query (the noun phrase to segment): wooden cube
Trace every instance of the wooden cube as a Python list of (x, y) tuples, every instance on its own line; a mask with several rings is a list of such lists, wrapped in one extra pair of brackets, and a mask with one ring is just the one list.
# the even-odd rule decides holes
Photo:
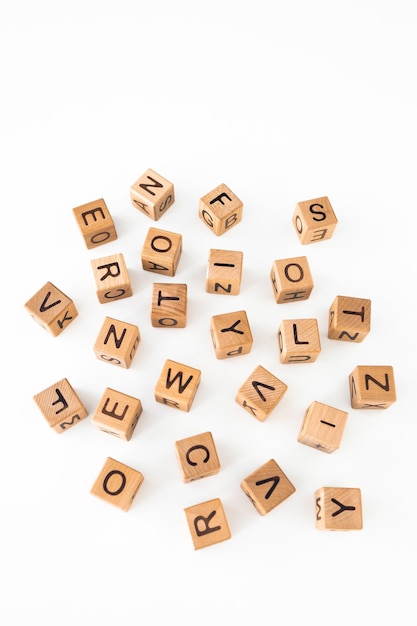
[(95, 201), (73, 208), (73, 212), (87, 248), (91, 249), (117, 239), (117, 232), (112, 218), (104, 200), (102, 198)]
[(180, 234), (155, 228), (149, 229), (142, 248), (141, 256), (142, 268), (146, 271), (152, 272), (169, 276), (175, 276), (182, 251), (182, 235)]
[(194, 399), (201, 379), (201, 371), (186, 365), (167, 359), (165, 363), (155, 388), (155, 400), (161, 403), (186, 412), (190, 411)]
[(338, 222), (335, 213), (327, 196), (300, 202), (296, 205), (292, 220), (301, 244), (307, 244), (317, 242), (331, 238)]
[(182, 439), (175, 442), (175, 447), (183, 481), (187, 483), (205, 477), (219, 473), (220, 465), (214, 441), (211, 432), (205, 432), (197, 435)]
[(142, 404), (140, 399), (110, 388), (106, 388), (98, 404), (95, 412), (91, 420), (93, 425), (101, 431), (111, 434), (124, 440), (129, 441), (132, 436), (142, 412)]
[(392, 366), (357, 366), (352, 372), (349, 377), (350, 395), (352, 408), (357, 409), (386, 409), (396, 401), (396, 391), (393, 368)]
[(280, 362), (284, 364), (293, 363), (311, 363), (315, 361), (320, 354), (321, 348), (319, 329), (317, 320), (313, 318), (309, 319), (304, 319), (282, 320), (278, 332), (278, 338)]
[(361, 493), (360, 489), (355, 488), (322, 487), (315, 492), (316, 522), (316, 528), (320, 530), (359, 530), (363, 529), (362, 510)]
[(328, 338), (336, 340), (361, 343), (370, 331), (371, 315), (371, 300), (359, 298), (342, 296), (336, 296), (329, 310)]
[(140, 341), (140, 335), (139, 328), (135, 325), (119, 320), (110, 317), (106, 317), (98, 336), (94, 345), (94, 351), (98, 359), (106, 362), (126, 369), (130, 368)]
[(71, 385), (68, 380), (64, 378), (34, 396), (33, 398), (50, 427), (57, 433), (61, 433), (82, 420), (87, 417), (88, 413), (86, 409)]
[(143, 482), (144, 478), (141, 472), (108, 456), (104, 465), (91, 490), (91, 494), (125, 511), (128, 511), (139, 489)]
[(151, 322), (153, 327), (176, 328), (183, 328), (186, 326), (187, 314), (187, 284), (159, 283), (154, 283), (152, 293), (151, 318)]
[(240, 222), (242, 218), (243, 204), (239, 198), (224, 184), (221, 184), (201, 198), (199, 202), (199, 216), (215, 235), (220, 236)]
[(260, 515), (265, 515), (293, 494), (296, 490), (294, 486), (287, 477), (275, 460), (271, 459), (249, 475), (241, 482), (241, 487), (253, 504)]
[(242, 272), (243, 253), (238, 251), (234, 251), (214, 249), (210, 249), (209, 254), (205, 288), (208, 293), (228, 295), (238, 295), (240, 291)]
[(253, 340), (251, 331), (246, 312), (240, 311), (212, 316), (210, 323), (210, 331), (215, 352), (217, 359), (222, 359), (246, 354), (250, 352), (253, 344)]
[(195, 550), (207, 547), (214, 544), (227, 540), (231, 538), (231, 533), (222, 503), (219, 498), (215, 498), (196, 505), (191, 506), (184, 509), (187, 522)]
[(259, 364), (239, 389), (235, 398), (236, 402), (240, 405), (261, 422), (264, 422), (281, 400), (287, 390), (288, 386)]
[(340, 447), (341, 442), (348, 416), (347, 412), (316, 401), (310, 404), (305, 413), (304, 418), (298, 436), (297, 441), (308, 446), (312, 447), (329, 454), (332, 453)]
[(129, 276), (123, 254), (119, 253), (114, 255), (92, 260), (91, 264), (93, 271), (97, 289), (96, 293), (100, 303), (106, 303), (132, 296), (132, 290)]
[(152, 169), (148, 169), (144, 174), (137, 179), (130, 189), (130, 196), (132, 205), (150, 218), (155, 221), (159, 220), (160, 218), (174, 202), (175, 198), (174, 189), (174, 185)]
[(275, 299), (277, 303), (283, 303), (307, 300), (310, 296), (314, 285), (307, 258), (306, 256), (276, 260), (274, 261), (271, 269), (270, 276), (273, 288)]
[(58, 336), (77, 317), (78, 313), (73, 300), (66, 295), (54, 285), (48, 281), (36, 294), (25, 303), (25, 308), (32, 317), (37, 322), (53, 336)]

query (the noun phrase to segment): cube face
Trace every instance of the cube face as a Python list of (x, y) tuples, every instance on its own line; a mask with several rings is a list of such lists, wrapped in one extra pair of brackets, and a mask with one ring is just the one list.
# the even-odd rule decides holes
[(359, 298), (342, 296), (336, 296), (329, 310), (328, 338), (336, 340), (361, 343), (370, 331), (371, 319), (371, 300)]
[(49, 281), (44, 286), (25, 303), (25, 308), (32, 317), (38, 323), (53, 336), (55, 337), (65, 330), (72, 321), (77, 317), (78, 313), (73, 301)]
[(294, 486), (287, 477), (274, 459), (271, 459), (244, 479), (241, 484), (242, 489), (251, 501), (260, 515), (265, 515), (281, 503), (296, 491)]
[(307, 258), (306, 256), (276, 260), (273, 263), (270, 274), (274, 295), (276, 302), (280, 304), (290, 302), (307, 300), (310, 296), (314, 285)]
[(106, 388), (98, 404), (95, 412), (91, 420), (93, 425), (98, 429), (127, 441), (131, 439), (142, 412), (142, 404), (139, 399), (110, 388)]
[(68, 380), (64, 378), (34, 396), (34, 400), (50, 427), (59, 434), (63, 432), (87, 417), (88, 413), (81, 401)]
[(236, 402), (261, 422), (265, 421), (281, 400), (287, 390), (288, 386), (263, 367), (259, 365), (255, 369), (239, 389), (235, 398)]
[(357, 488), (322, 487), (315, 492), (316, 518), (316, 528), (320, 530), (361, 530), (363, 527), (362, 510), (361, 491)]
[(319, 402), (313, 401), (307, 409), (298, 436), (297, 441), (308, 446), (329, 454), (337, 450), (340, 446), (348, 416), (347, 412), (341, 410)]
[(215, 235), (220, 236), (240, 222), (242, 218), (243, 204), (239, 198), (223, 183), (222, 183), (200, 199), (199, 204), (199, 217), (212, 231)]
[(140, 335), (139, 328), (135, 325), (124, 322), (110, 317), (106, 317), (103, 324), (96, 341), (94, 345), (94, 351), (98, 359), (103, 361), (126, 369), (130, 368), (138, 347), (140, 340)]
[(150, 228), (148, 232), (142, 248), (141, 256), (142, 268), (146, 271), (152, 272), (169, 276), (175, 276), (182, 251), (182, 236), (183, 235), (155, 228)]
[(92, 260), (91, 263), (96, 284), (97, 291), (96, 291), (99, 302), (104, 304), (132, 296), (132, 292), (130, 280), (123, 254), (117, 254)]
[(184, 509), (187, 522), (195, 550), (210, 546), (231, 538), (231, 533), (222, 503), (219, 497), (196, 505)]
[(210, 330), (216, 357), (220, 359), (228, 358), (249, 353), (252, 349), (253, 341), (251, 330), (245, 310), (236, 312), (216, 315), (211, 317), (210, 326)]
[(180, 440), (175, 442), (175, 447), (183, 481), (187, 483), (205, 477), (218, 473), (220, 469), (220, 465), (213, 437), (210, 432), (206, 432)]
[(396, 392), (393, 366), (357, 366), (352, 372), (349, 377), (349, 381), (351, 404), (352, 408), (357, 409), (386, 409), (396, 401)]
[(238, 251), (234, 251), (214, 249), (210, 249), (209, 254), (205, 288), (208, 293), (228, 295), (238, 295), (240, 291), (242, 273), (243, 253)]
[(338, 222), (335, 213), (327, 196), (322, 197), (297, 203), (293, 216), (293, 222), (299, 239), (302, 244), (307, 244), (325, 240), (331, 238)]
[(73, 208), (73, 212), (87, 248), (90, 249), (97, 247), (117, 239), (117, 232), (113, 220), (103, 198), (98, 200)]
[(125, 511), (128, 511), (144, 479), (142, 473), (114, 459), (108, 457), (100, 473), (92, 487), (90, 493), (113, 505)]
[(278, 332), (278, 338), (280, 362), (285, 364), (292, 363), (310, 363), (315, 362), (321, 351), (320, 337), (317, 320), (313, 318), (311, 319), (303, 319), (283, 320), (280, 325)]
[(162, 216), (175, 201), (174, 185), (152, 169), (148, 169), (144, 174), (137, 179), (130, 189), (130, 196), (132, 205), (150, 218), (155, 221), (159, 220)]
[(159, 283), (154, 283), (152, 293), (151, 320), (152, 326), (164, 328), (185, 328), (187, 319), (187, 284)]
[(201, 378), (201, 371), (195, 368), (168, 359), (165, 363), (155, 389), (155, 400), (161, 403), (186, 412), (190, 410), (196, 394)]

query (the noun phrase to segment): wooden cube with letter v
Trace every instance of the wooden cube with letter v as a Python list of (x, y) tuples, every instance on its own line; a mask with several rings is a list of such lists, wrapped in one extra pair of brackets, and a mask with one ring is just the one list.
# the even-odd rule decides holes
[(250, 352), (253, 344), (253, 340), (251, 330), (246, 312), (244, 310), (235, 312), (216, 315), (211, 317), (210, 326), (211, 335), (216, 357), (219, 359), (223, 359), (246, 354)]
[(317, 320), (313, 318), (309, 319), (304, 319), (282, 320), (278, 332), (278, 338), (280, 362), (284, 364), (297, 363), (310, 363), (315, 362), (321, 351), (321, 345), (318, 324)]
[(199, 217), (212, 231), (216, 236), (220, 236), (238, 224), (242, 220), (243, 205), (242, 201), (223, 183), (222, 183), (202, 197), (199, 202)]
[(312, 447), (329, 454), (332, 453), (340, 447), (348, 416), (348, 413), (344, 411), (320, 402), (315, 401), (310, 404), (305, 413), (304, 418), (298, 436), (297, 441), (305, 445)]
[(119, 320), (110, 317), (106, 317), (98, 336), (94, 345), (94, 351), (98, 359), (103, 361), (126, 369), (130, 368), (138, 347), (140, 340), (140, 335), (139, 328), (135, 325)]
[(182, 235), (180, 234), (151, 227), (149, 229), (142, 248), (141, 255), (141, 261), (143, 270), (152, 272), (168, 276), (175, 276), (182, 251)]
[(220, 469), (219, 459), (213, 437), (211, 432), (206, 432), (179, 440), (174, 443), (183, 481), (187, 483), (205, 477), (218, 473)]
[(155, 401), (186, 412), (190, 411), (193, 402), (201, 379), (201, 371), (195, 368), (168, 359), (165, 362), (161, 373), (155, 388)]
[(162, 216), (174, 202), (175, 198), (174, 189), (174, 185), (152, 169), (148, 169), (134, 182), (130, 188), (130, 197), (133, 206), (151, 219), (155, 221), (159, 220)]
[(264, 422), (281, 400), (287, 390), (287, 385), (259, 364), (239, 389), (235, 398), (236, 402), (262, 423)]
[(314, 285), (307, 257), (301, 256), (292, 258), (274, 260), (270, 273), (270, 277), (272, 284), (275, 299), (278, 304), (290, 302), (307, 300), (310, 296), (313, 289)]
[(361, 491), (357, 488), (323, 487), (315, 491), (316, 519), (316, 528), (319, 530), (339, 530), (343, 531), (354, 530), (361, 530), (363, 527)]
[(371, 300), (362, 298), (342, 296), (336, 296), (329, 310), (328, 334), (328, 338), (335, 340), (359, 343), (363, 341), (366, 336), (370, 331), (371, 317)]
[(91, 263), (96, 284), (96, 291), (98, 299), (100, 303), (106, 303), (132, 296), (132, 290), (129, 276), (123, 254), (116, 254), (101, 258), (92, 260)]
[(141, 472), (108, 456), (100, 473), (92, 487), (90, 493), (100, 498), (106, 502), (125, 511), (129, 510), (138, 491), (143, 482), (144, 478)]
[(296, 490), (294, 486), (274, 459), (271, 459), (261, 466), (245, 478), (241, 483), (241, 488), (251, 501), (260, 515), (265, 515), (293, 494)]
[(68, 380), (64, 378), (35, 395), (34, 400), (50, 427), (57, 433), (61, 433), (82, 420), (87, 417), (88, 413), (86, 409)]
[(223, 506), (221, 501), (218, 497), (186, 508), (185, 507), (184, 511), (194, 547), (195, 550), (203, 548), (222, 542), (231, 538), (231, 533)]
[(117, 239), (117, 234), (114, 223), (104, 199), (101, 199), (73, 208), (73, 212), (87, 248), (90, 249), (94, 248)]
[(185, 328), (187, 319), (187, 284), (173, 283), (154, 283), (152, 287), (151, 322), (153, 327), (170, 328)]
[(53, 284), (49, 281), (25, 303), (25, 309), (32, 317), (39, 324), (53, 336), (57, 336), (66, 329), (71, 322), (77, 317), (78, 313), (73, 301)]
[(142, 404), (140, 399), (110, 388), (106, 388), (98, 404), (91, 421), (95, 427), (104, 432), (111, 434), (124, 440), (129, 441), (132, 436), (142, 412)]
[(350, 395), (352, 408), (357, 409), (386, 409), (396, 401), (396, 391), (393, 366), (357, 366), (352, 372), (349, 377)]
[(326, 240), (331, 238), (337, 225), (338, 221), (328, 197), (324, 196), (319, 198), (298, 202), (293, 215), (293, 223), (300, 241), (303, 245), (316, 242)]

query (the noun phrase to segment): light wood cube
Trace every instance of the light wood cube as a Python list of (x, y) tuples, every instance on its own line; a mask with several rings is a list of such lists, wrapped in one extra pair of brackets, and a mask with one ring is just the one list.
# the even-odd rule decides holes
[(77, 317), (78, 313), (73, 300), (66, 295), (49, 281), (44, 286), (25, 303), (25, 309), (31, 316), (38, 323), (54, 337), (58, 336)]
[(396, 401), (396, 391), (393, 366), (357, 366), (352, 372), (349, 377), (350, 395), (352, 408), (357, 409), (386, 409)]
[(73, 212), (77, 223), (86, 245), (88, 249), (94, 248), (117, 239), (117, 232), (111, 215), (103, 198), (95, 201), (73, 208)]
[(228, 295), (238, 295), (240, 291), (242, 272), (243, 253), (238, 251), (223, 250), (215, 249), (210, 249), (209, 254), (205, 288), (208, 293)]
[(216, 357), (222, 359), (246, 354), (250, 352), (252, 348), (253, 342), (252, 334), (246, 312), (244, 310), (235, 312), (216, 315), (211, 317), (210, 326), (211, 335)]
[(310, 404), (305, 413), (304, 418), (298, 436), (297, 441), (308, 446), (312, 447), (329, 454), (332, 453), (340, 447), (348, 416), (347, 412), (316, 401)]
[(327, 196), (322, 197), (297, 203), (293, 216), (293, 223), (300, 241), (303, 245), (324, 240), (331, 238), (338, 222), (335, 213)]
[(92, 260), (91, 264), (97, 288), (97, 296), (100, 303), (107, 303), (132, 296), (132, 290), (129, 276), (123, 254), (117, 254)]
[(255, 369), (239, 389), (235, 398), (236, 402), (262, 423), (264, 422), (281, 400), (287, 390), (287, 385), (280, 380), (265, 368), (259, 365)]
[(282, 320), (278, 332), (278, 338), (280, 362), (284, 364), (293, 363), (310, 363), (315, 362), (321, 351), (321, 347), (319, 330), (317, 320), (313, 318), (309, 319), (304, 319)]
[(346, 341), (359, 343), (363, 341), (366, 336), (370, 331), (371, 317), (371, 300), (359, 298), (342, 296), (336, 296), (329, 310), (328, 338), (336, 340)]
[(95, 412), (91, 420), (93, 425), (100, 430), (113, 435), (127, 441), (131, 439), (139, 419), (142, 413), (142, 404), (140, 399), (110, 388), (106, 388), (98, 404)]
[(125, 511), (129, 510), (138, 491), (143, 482), (144, 478), (141, 472), (108, 456), (104, 465), (91, 490), (91, 494), (100, 498), (106, 502)]
[(182, 439), (175, 442), (175, 447), (178, 461), (183, 481), (187, 483), (205, 477), (219, 473), (220, 465), (215, 444), (211, 432), (205, 432), (200, 434)]
[(340, 530), (344, 531), (353, 530), (359, 530), (363, 529), (362, 509), (361, 490), (356, 488), (322, 487), (315, 492), (316, 524), (316, 528), (320, 530)]
[(144, 270), (168, 276), (175, 276), (182, 252), (182, 235), (180, 234), (155, 228), (149, 229), (142, 248), (141, 257), (142, 267)]
[(151, 320), (152, 326), (156, 327), (175, 328), (182, 328), (186, 327), (187, 315), (187, 284), (161, 283), (154, 283), (152, 291)]
[(278, 304), (283, 303), (307, 300), (310, 296), (314, 285), (307, 257), (301, 256), (299, 257), (275, 260), (273, 263), (270, 274), (275, 299)]
[(140, 340), (140, 335), (139, 328), (135, 325), (119, 320), (110, 317), (106, 317), (98, 336), (94, 345), (94, 351), (98, 359), (106, 362), (126, 369), (130, 368), (138, 347)]
[(150, 218), (155, 221), (159, 220), (160, 218), (175, 201), (174, 185), (152, 169), (148, 169), (144, 174), (140, 176), (130, 188), (130, 196), (132, 205)]
[(218, 497), (186, 508), (185, 507), (184, 511), (194, 547), (195, 550), (207, 547), (222, 542), (231, 538), (231, 533), (222, 503)]
[(166, 360), (155, 388), (155, 400), (158, 402), (186, 412), (190, 411), (193, 402), (201, 379), (201, 371), (195, 368), (168, 359)]
[(242, 201), (223, 183), (218, 186), (202, 197), (199, 202), (199, 216), (202, 220), (212, 231), (216, 236), (220, 236), (238, 224), (242, 220), (243, 205)]
[(36, 394), (33, 398), (48, 424), (56, 433), (61, 433), (78, 423), (88, 416), (88, 412), (71, 385), (68, 380), (65, 378)]
[(253, 504), (260, 515), (265, 515), (293, 494), (296, 490), (294, 486), (274, 459), (271, 459), (249, 475), (241, 482), (241, 487)]

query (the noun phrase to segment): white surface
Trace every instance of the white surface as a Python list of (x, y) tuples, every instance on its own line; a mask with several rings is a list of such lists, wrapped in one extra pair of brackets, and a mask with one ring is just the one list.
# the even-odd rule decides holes
[[(3, 220), (2, 285), (3, 371), (1, 463), (1, 621), (5, 624), (91, 624), (236, 623), (417, 625), (415, 606), (416, 515), (415, 318), (416, 29), (413, 2), (245, 2), (138, 2), (16, 2), (2, 5), (0, 25), (1, 82), (1, 200)], [(175, 280), (189, 284), (189, 316), (186, 330), (153, 329), (149, 317), (151, 285), (159, 276), (141, 271), (140, 250), (149, 226), (182, 233), (184, 248)], [(314, 525), (314, 490), (325, 485), (361, 488), (365, 528), (353, 533), (320, 533)], [(386, 411), (357, 411), (350, 409), (347, 377), (357, 364), (392, 364), (399, 400)], [(129, 444), (94, 429), (89, 420), (106, 385), (140, 397), (145, 411)], [(341, 449), (329, 456), (295, 441), (306, 406), (315, 399), (350, 412)], [(63, 377), (68, 377), (89, 410), (90, 417), (60, 436), (49, 429), (31, 397)], [(271, 457), (276, 459), (296, 487), (296, 493), (265, 517), (260, 517), (239, 486), (243, 478)], [(139, 469), (146, 478), (129, 513), (123, 513), (88, 493), (108, 455)], [(361, 345), (327, 340), (328, 307), (338, 293), (372, 299), (372, 331)], [(26, 314), (23, 304), (49, 279), (74, 299), (80, 315), (58, 338), (51, 337)], [(259, 363), (288, 383), (288, 393), (265, 423), (256, 421), (233, 400), (238, 387)], [(321, 333), (322, 352), (315, 364), (280, 365), (276, 333), (281, 318), (317, 317)], [(130, 371), (97, 361), (92, 346), (106, 314), (137, 324), (143, 337)], [(152, 392), (166, 357), (200, 369), (203, 379), (189, 414), (156, 403)], [(219, 474), (187, 485), (181, 482), (173, 441), (206, 430), (213, 432), (222, 468)], [(250, 355), (220, 361), (215, 358), (208, 329), (211, 314), (246, 309), (255, 339)], [(182, 508), (215, 497), (222, 498), (233, 536), (229, 541), (194, 552)], [(273, 259), (307, 255), (316, 287), (308, 301), (276, 305), (268, 275)], [(290, 220), (297, 201), (328, 195), (340, 222), (331, 241), (301, 246)], [(198, 198), (223, 181), (244, 201), (243, 222), (218, 239), (198, 218)], [(157, 224), (131, 207), (128, 187), (150, 166), (175, 184), (176, 202)], [(117, 252), (124, 253), (135, 293), (127, 300), (101, 305), (97, 300), (89, 259)], [(209, 247), (240, 250), (244, 253), (242, 292), (236, 297), (208, 295), (203, 288)], [(116, 224), (119, 240), (91, 251), (85, 248), (71, 208), (104, 197)]]

